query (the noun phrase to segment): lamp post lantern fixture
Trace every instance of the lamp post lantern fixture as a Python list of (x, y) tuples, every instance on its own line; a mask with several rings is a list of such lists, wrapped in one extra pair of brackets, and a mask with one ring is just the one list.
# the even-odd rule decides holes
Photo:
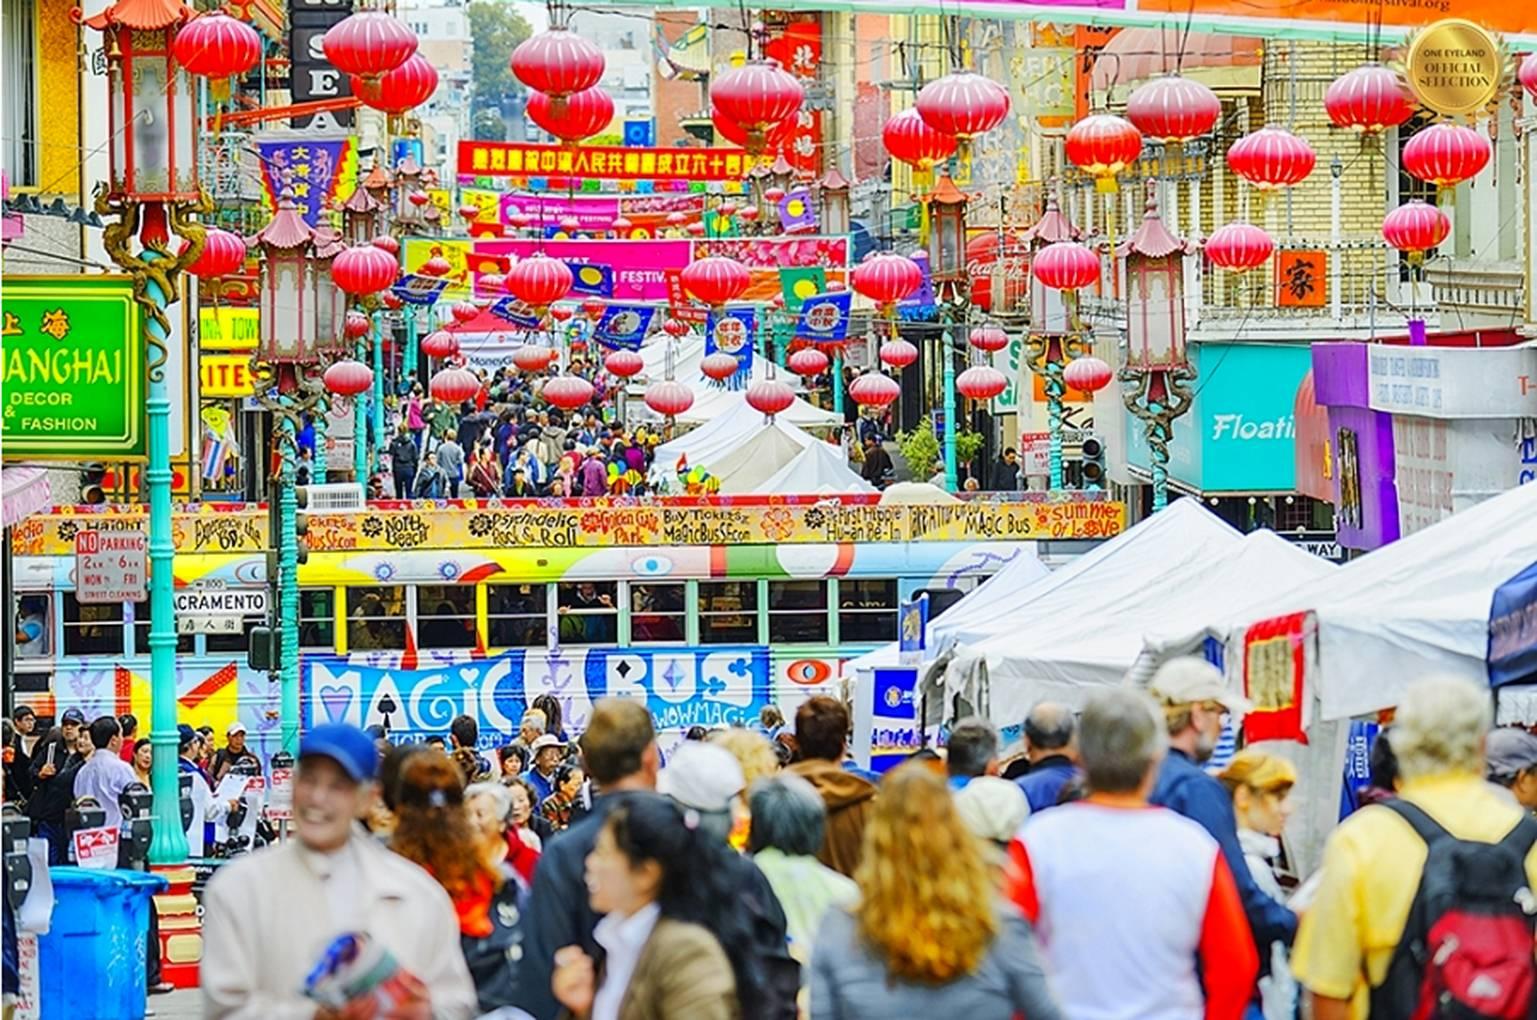
[(944, 474), (946, 489), (954, 493), (958, 487), (956, 399), (955, 362), (957, 349), (956, 322), (964, 320), (969, 298), (969, 275), (965, 253), (967, 196), (957, 188), (951, 176), (947, 173), (940, 177), (928, 198), (930, 229), (928, 249), (930, 267), (942, 324), (940, 347), (943, 353)]
[(1116, 252), (1125, 262), (1127, 305), (1127, 359), (1120, 373), (1126, 409), (1145, 424), (1155, 513), (1167, 506), (1167, 469), (1173, 420), (1188, 411), (1194, 398), (1190, 385), (1196, 375), (1187, 358), (1183, 286), (1183, 260), (1193, 247), (1168, 231), (1159, 214), (1155, 184), (1149, 181), (1145, 217), (1139, 229)]
[[(1082, 326), (1077, 313), (1076, 291), (1047, 286), (1033, 270), (1030, 275), (1030, 327), (1026, 339), (1025, 360), (1032, 373), (1041, 377), (1047, 400), (1049, 459), (1049, 490), (1055, 492), (1063, 488), (1062, 430), (1066, 387), (1064, 372), (1067, 364), (1082, 355)], [(1032, 262), (1048, 244), (1077, 240), (1081, 233), (1060, 210), (1056, 193), (1050, 193), (1042, 217), (1022, 234), (1022, 240), (1031, 248)]]

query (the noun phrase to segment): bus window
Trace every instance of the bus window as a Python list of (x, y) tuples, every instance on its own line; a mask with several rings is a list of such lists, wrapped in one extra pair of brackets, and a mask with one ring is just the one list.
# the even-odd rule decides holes
[(617, 641), (618, 606), (616, 599), (616, 584), (612, 582), (558, 583), (557, 588), (560, 639), (563, 644), (584, 645), (611, 644)]
[(636, 643), (683, 642), (686, 637), (686, 585), (682, 583), (632, 583), (630, 587), (631, 640)]
[(300, 622), (299, 641), (301, 648), (326, 649), (334, 647), (335, 637), (335, 621), (334, 590), (329, 588), (316, 589), (301, 589), (299, 593), (299, 618)]
[(46, 594), (20, 595), (16, 601), (16, 619), (15, 652), (18, 657), (48, 657), (52, 650), (52, 624), (50, 610), (50, 600)]
[(401, 650), (405, 648), (406, 625), (405, 590), (403, 586), (350, 587), (347, 592), (348, 616), (348, 642), (350, 651), (383, 650)]
[(757, 581), (700, 581), (698, 585), (699, 637), (701, 644), (756, 644), (758, 639), (757, 614)]
[(896, 580), (864, 579), (845, 579), (839, 581), (839, 604), (840, 640), (849, 642), (870, 643), (889, 642), (897, 637), (898, 592)]
[(827, 594), (826, 582), (819, 580), (788, 580), (768, 582), (769, 612), (769, 639), (771, 643), (825, 643), (828, 639)]
[(509, 585), (505, 584), (488, 585), (488, 642), (493, 647), (545, 647), (547, 638), (547, 613), (548, 587), (542, 584)]
[[(134, 628), (135, 654), (148, 656), (151, 652), (149, 641), (152, 619), (150, 601), (134, 603)], [(194, 650), (194, 635), (190, 633), (178, 634), (175, 651), (180, 654), (192, 654)], [(243, 636), (238, 649), (243, 650), (246, 646)]]
[(63, 626), (63, 654), (68, 655), (107, 655), (120, 656), (124, 653), (123, 608), (120, 603), (96, 604), (79, 604), (73, 593), (65, 592), (62, 596)]
[(419, 645), (424, 648), (438, 648), (442, 649), (471, 648), (475, 646), (475, 610), (474, 587), (470, 585), (422, 585), (417, 587), (417, 632)]

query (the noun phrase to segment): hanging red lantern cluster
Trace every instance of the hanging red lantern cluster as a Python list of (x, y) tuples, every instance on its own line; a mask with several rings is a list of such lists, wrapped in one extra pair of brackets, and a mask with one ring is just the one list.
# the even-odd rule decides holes
[(884, 408), (900, 397), (902, 389), (897, 382), (881, 372), (867, 371), (854, 380), (849, 387), (848, 396), (859, 406)]
[(677, 318), (668, 318), (662, 324), (662, 329), (667, 335), (676, 339), (684, 336), (690, 332), (689, 324), (681, 319)]
[(373, 372), (369, 367), (357, 361), (349, 359), (333, 363), (323, 373), (322, 382), (328, 392), (340, 396), (354, 396), (369, 390), (373, 383)]
[(738, 370), (740, 366), (736, 358), (729, 354), (721, 352), (706, 355), (700, 362), (700, 372), (708, 378), (718, 382), (731, 378)]
[(350, 79), (353, 92), (363, 104), (387, 114), (400, 115), (416, 108), (431, 98), (437, 89), (439, 78), (437, 70), (421, 53), (414, 53), (398, 67), (375, 78), (364, 78), (353, 74)]
[(595, 394), (595, 390), (591, 383), (581, 377), (569, 374), (561, 374), (547, 381), (544, 385), (541, 392), (544, 399), (553, 406), (568, 411), (582, 407), (591, 402)]
[(1444, 187), (1452, 187), (1474, 177), (1486, 167), (1492, 156), (1492, 146), (1487, 138), (1472, 128), (1457, 124), (1443, 122), (1431, 125), (1416, 132), (1402, 148), (1401, 162), (1405, 170), (1418, 179)]
[(547, 94), (540, 92), (531, 93), (525, 110), (530, 120), (556, 138), (566, 142), (575, 143), (607, 130), (614, 117), (615, 107), (612, 97), (602, 88), (596, 85), (568, 95), (559, 104)]
[(882, 130), (882, 138), (885, 148), (892, 157), (919, 169), (927, 170), (957, 152), (956, 139), (931, 127), (915, 108), (908, 108), (897, 113), (887, 120)]
[(195, 17), (177, 32), (172, 48), (176, 62), (192, 74), (214, 79), (243, 75), (254, 68), (261, 56), (262, 42), (256, 30), (245, 22), (215, 10)]
[(372, 325), (369, 316), (358, 310), (349, 310), (344, 319), (343, 334), (346, 339), (355, 341), (364, 337), (370, 332)]
[(1182, 143), (1207, 134), (1213, 129), (1221, 112), (1221, 105), (1216, 93), (1203, 84), (1178, 75), (1171, 75), (1151, 80), (1135, 89), (1127, 99), (1126, 119), (1147, 138), (1166, 143)]
[(749, 287), (751, 281), (750, 272), (735, 259), (718, 256), (713, 256), (697, 260), (684, 267), (680, 274), (680, 282), (685, 291), (695, 299), (710, 306), (719, 307), (740, 297)]
[(745, 134), (744, 146), (750, 152), (762, 152), (771, 133), (799, 111), (804, 99), (804, 90), (798, 79), (783, 69), (776, 61), (760, 60), (746, 63), (714, 78), (709, 87), (712, 110), (718, 113), (720, 118)]
[(970, 70), (950, 74), (927, 84), (919, 91), (914, 107), (927, 125), (942, 134), (964, 142), (999, 126), (1008, 115), (1011, 105), (1008, 92), (1002, 85)]
[(479, 307), (472, 302), (466, 301), (460, 301), (451, 306), (450, 313), (455, 322), (462, 325), (474, 320), (480, 313)]
[(546, 370), (557, 356), (557, 352), (547, 346), (536, 344), (524, 344), (515, 349), (512, 356), (512, 360), (515, 366), (522, 371), (531, 373)]
[(1064, 141), (1064, 151), (1067, 159), (1084, 172), (1097, 179), (1113, 178), (1136, 162), (1142, 151), (1142, 138), (1136, 127), (1124, 118), (1108, 113), (1090, 114), (1073, 125)]
[(999, 370), (989, 365), (975, 365), (960, 373), (955, 382), (957, 392), (973, 401), (987, 401), (999, 396), (1008, 386), (1007, 377)]
[(1379, 64), (1368, 64), (1353, 69), (1331, 83), (1325, 93), (1324, 106), (1329, 119), (1336, 127), (1354, 130), (1371, 135), (1402, 124), (1413, 115), (1415, 103), (1395, 72)]
[(1059, 290), (1074, 290), (1091, 285), (1099, 279), (1101, 269), (1099, 256), (1089, 247), (1073, 241), (1058, 241), (1047, 245), (1036, 254), (1032, 262), (1031, 271), (1044, 287)]
[(1064, 381), (1068, 387), (1083, 392), (1094, 393), (1111, 383), (1113, 372), (1109, 365), (1101, 359), (1091, 356), (1083, 356), (1075, 359), (1067, 365), (1064, 371)]
[(1234, 142), (1227, 152), (1227, 164), (1235, 174), (1260, 190), (1273, 190), (1296, 185), (1308, 177), (1316, 163), (1316, 153), (1306, 141), (1286, 129), (1272, 124), (1246, 135)]
[(777, 379), (766, 379), (753, 382), (748, 386), (745, 396), (746, 402), (754, 409), (770, 417), (778, 414), (789, 408), (795, 401), (794, 391), (789, 385)]
[(476, 375), (463, 367), (451, 366), (439, 370), (429, 381), (429, 393), (435, 400), (453, 405), (457, 405), (474, 398), (480, 390), (480, 381)]
[(452, 357), (458, 353), (460, 349), (458, 339), (452, 334), (441, 329), (428, 334), (420, 343), (421, 352), (427, 357), (440, 359)]
[(1420, 200), (1412, 200), (1387, 214), (1382, 225), (1382, 235), (1390, 245), (1414, 259), (1422, 258), (1424, 253), (1444, 242), (1452, 228), (1448, 217), (1434, 206)]
[(604, 368), (611, 374), (620, 378), (629, 378), (635, 376), (645, 368), (645, 360), (639, 352), (626, 349), (618, 349), (607, 354), (604, 361)]
[(644, 396), (645, 403), (654, 412), (665, 417), (672, 418), (687, 411), (694, 403), (694, 395), (691, 389), (683, 384), (674, 380), (660, 380), (651, 384), (646, 390)]
[(968, 340), (971, 346), (986, 353), (993, 353), (1003, 350), (1008, 347), (1010, 341), (1007, 332), (1000, 326), (993, 324), (985, 324), (974, 328), (969, 332)]
[(216, 228), (206, 228), (203, 249), (196, 260), (186, 268), (188, 272), (200, 279), (213, 279), (229, 275), (238, 271), (244, 264), (247, 252), (244, 240), (236, 234)]
[(601, 80), (605, 67), (605, 58), (597, 46), (582, 36), (564, 29), (555, 29), (533, 35), (515, 48), (510, 60), (510, 69), (523, 84), (536, 93), (544, 93), (553, 99), (560, 100), (594, 86)]
[(921, 267), (910, 257), (890, 252), (884, 252), (869, 256), (852, 270), (850, 281), (855, 291), (883, 307), (891, 305), (908, 297), (922, 286), (923, 278)]
[(880, 346), (878, 355), (881, 362), (889, 367), (899, 370), (912, 365), (918, 358), (919, 352), (916, 346), (905, 339), (896, 338), (887, 341)]
[(1274, 241), (1266, 231), (1252, 224), (1235, 222), (1226, 224), (1214, 231), (1204, 244), (1203, 249), (1208, 259), (1216, 266), (1229, 271), (1244, 272), (1262, 265), (1273, 253), (1275, 246)]
[(397, 279), (398, 267), (394, 257), (379, 247), (372, 244), (351, 246), (338, 254), (332, 263), (331, 274), (333, 283), (346, 293), (355, 297), (375, 293), (389, 288)]
[(541, 311), (566, 296), (574, 283), (574, 274), (565, 262), (536, 252), (512, 265), (505, 277), (505, 284), (507, 291), (536, 310)]
[(377, 79), (403, 65), (417, 51), (418, 39), (414, 32), (402, 22), (384, 11), (364, 10), (350, 15), (328, 29), (322, 38), (322, 50), (327, 60), (339, 71), (368, 81)]
[(788, 358), (786, 364), (791, 371), (803, 377), (810, 377), (822, 374), (829, 368), (830, 360), (825, 353), (814, 347), (805, 347), (791, 353)]

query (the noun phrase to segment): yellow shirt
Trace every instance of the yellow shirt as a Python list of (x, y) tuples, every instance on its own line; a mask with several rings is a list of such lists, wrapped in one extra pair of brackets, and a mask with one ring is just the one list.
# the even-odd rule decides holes
[[(1352, 1017), (1367, 1016), (1368, 986), (1362, 982), (1363, 969), (1373, 987), (1384, 981), (1394, 951), (1402, 936), (1427, 856), (1426, 846), (1406, 820), (1385, 806), (1375, 805), (1361, 809), (1343, 822), (1326, 843), (1320, 882), (1313, 905), (1302, 916), (1291, 958), (1293, 971), (1300, 983), (1320, 995), (1339, 999), (1352, 998)], [(1455, 837), (1493, 843), (1507, 835), (1523, 815), (1521, 809), (1476, 775), (1463, 773), (1406, 781), (1399, 796), (1424, 810)], [(1526, 859), (1527, 879), (1537, 889), (1537, 850), (1536, 846)]]

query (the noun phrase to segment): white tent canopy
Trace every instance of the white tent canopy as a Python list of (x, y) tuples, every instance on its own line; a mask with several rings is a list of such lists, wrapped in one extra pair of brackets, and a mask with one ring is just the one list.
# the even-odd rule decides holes
[[(678, 422), (686, 424), (698, 424), (708, 422), (745, 404), (745, 391), (727, 389), (702, 380), (686, 382), (695, 395), (695, 401), (689, 409), (675, 417)], [(800, 428), (827, 428), (844, 424), (843, 416), (817, 407), (797, 396), (789, 407), (775, 418)], [(786, 373), (780, 373), (780, 378), (787, 383)], [(763, 415), (755, 411), (761, 422)], [(755, 379), (762, 376), (755, 374)]]
[(805, 434), (777, 422), (770, 424), (760, 424), (758, 431), (751, 434), (713, 462), (703, 465), (721, 482), (721, 494), (744, 494), (756, 492), (765, 481), (787, 467), (806, 451), (825, 444), (815, 440), (802, 447), (801, 441)]
[(765, 480), (802, 449), (821, 441), (793, 425), (776, 418), (772, 424), (766, 424), (763, 415), (740, 399), (726, 412), (695, 429), (656, 448), (652, 469), (652, 475), (670, 477), (679, 458), (686, 455), (689, 466), (701, 467), (721, 478), (722, 464), (728, 456), (762, 432), (773, 431), (795, 446), (788, 457), (774, 462), (769, 470), (758, 478), (756, 483)]
[(753, 490), (762, 494), (802, 494), (867, 493), (876, 490), (848, 466), (841, 447), (824, 442), (816, 442), (806, 447), (786, 465)]

